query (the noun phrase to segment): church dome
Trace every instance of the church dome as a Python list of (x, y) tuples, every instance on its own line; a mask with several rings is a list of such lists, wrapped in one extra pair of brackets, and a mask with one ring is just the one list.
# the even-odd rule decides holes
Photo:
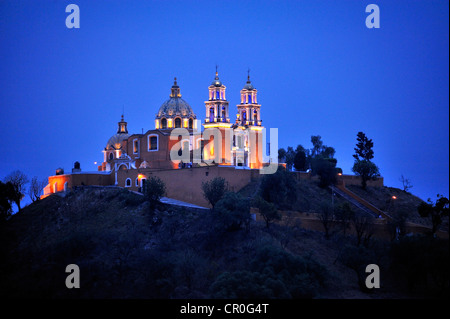
[(164, 117), (173, 117), (177, 115), (184, 117), (196, 117), (191, 107), (185, 100), (180, 97), (171, 97), (162, 104), (157, 114), (157, 118)]
[(244, 89), (249, 90), (253, 90), (255, 89), (253, 85), (249, 82), (247, 82), (247, 83), (244, 87)]
[(107, 143), (106, 148), (107, 149), (109, 149), (111, 147), (116, 150), (121, 148), (122, 146), (122, 141), (127, 140), (130, 135), (126, 133), (117, 133), (110, 137), (110, 138)]
[(183, 118), (196, 118), (195, 114), (190, 106), (185, 100), (181, 98), (180, 88), (177, 84), (177, 78), (174, 79), (174, 84), (171, 89), (170, 98), (162, 104), (156, 116), (157, 119), (162, 118), (174, 118), (175, 116), (179, 116)]

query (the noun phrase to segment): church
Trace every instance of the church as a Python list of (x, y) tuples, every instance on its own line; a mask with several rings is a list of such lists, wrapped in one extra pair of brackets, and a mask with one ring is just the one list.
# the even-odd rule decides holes
[[(65, 173), (61, 169), (54, 175), (49, 177), (49, 184), (45, 187), (43, 197), (75, 187), (84, 185), (117, 186), (127, 188), (134, 191), (141, 191), (144, 180), (152, 176), (159, 176), (166, 184), (168, 196), (196, 204), (206, 204), (200, 193), (201, 182), (219, 176), (226, 178), (231, 188), (237, 191), (259, 175), (259, 170), (268, 165), (263, 159), (264, 148), (261, 108), (257, 98), (257, 90), (250, 81), (250, 74), (240, 93), (240, 102), (237, 106), (235, 120), (231, 119), (226, 87), (220, 79), (216, 68), (215, 78), (209, 86), (207, 98), (205, 102), (205, 116), (203, 122), (199, 120), (188, 102), (182, 98), (181, 90), (175, 77), (169, 97), (158, 109), (154, 122), (155, 127), (142, 134), (130, 134), (123, 114), (118, 124), (117, 132), (109, 138), (103, 150), (103, 161), (96, 172), (83, 172), (77, 161), (71, 173)], [(197, 183), (187, 188), (187, 183)]]

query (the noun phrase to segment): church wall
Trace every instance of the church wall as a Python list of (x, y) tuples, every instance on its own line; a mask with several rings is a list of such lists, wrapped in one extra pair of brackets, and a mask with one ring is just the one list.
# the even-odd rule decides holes
[[(48, 176), (49, 185), (48, 190), (50, 194), (55, 192), (54, 188), (55, 182), (57, 187), (56, 192), (64, 191), (64, 185), (66, 182), (69, 189), (75, 186), (90, 185), (97, 185), (101, 186), (114, 185), (114, 174), (102, 174), (88, 173), (84, 174), (83, 173), (79, 174), (71, 174)], [(48, 195), (47, 193), (43, 195)]]
[(166, 196), (175, 199), (206, 207), (209, 207), (208, 202), (204, 199), (201, 187), (202, 182), (211, 180), (216, 177), (222, 177), (229, 183), (231, 191), (238, 191), (248, 184), (254, 179), (259, 177), (259, 170), (241, 169), (236, 169), (233, 167), (226, 167), (212, 166), (208, 167), (199, 167), (171, 170), (153, 170), (147, 169), (118, 171), (118, 186), (124, 187), (126, 179), (130, 178), (133, 186), (126, 188), (137, 192), (140, 188), (135, 186), (135, 181), (139, 174), (148, 178), (156, 176), (162, 179), (166, 186), (167, 192)]

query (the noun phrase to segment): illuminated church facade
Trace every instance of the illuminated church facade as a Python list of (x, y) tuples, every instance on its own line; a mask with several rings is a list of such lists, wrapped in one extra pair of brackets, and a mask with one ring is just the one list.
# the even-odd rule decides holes
[(162, 104), (156, 114), (154, 122), (155, 128), (141, 134), (130, 134), (123, 115), (119, 122), (117, 131), (107, 142), (103, 151), (103, 161), (96, 172), (82, 172), (79, 167), (74, 168), (71, 174), (57, 174), (49, 177), (49, 183), (44, 191), (44, 196), (81, 185), (116, 185), (140, 192), (144, 180), (152, 176), (165, 176), (179, 170), (192, 172), (192, 181), (198, 176), (208, 176), (207, 171), (215, 169), (217, 176), (227, 175), (229, 182), (238, 181), (235, 187), (239, 188), (242, 183), (237, 175), (253, 176), (258, 173), (249, 173), (243, 171), (257, 171), (267, 164), (263, 160), (263, 129), (261, 115), (261, 106), (258, 102), (257, 89), (252, 85), (249, 74), (246, 83), (240, 92), (240, 102), (237, 106), (236, 120), (232, 121), (227, 98), (226, 86), (220, 81), (217, 70), (215, 77), (208, 89), (208, 98), (205, 102), (205, 118), (201, 124), (190, 105), (183, 99), (176, 78), (170, 92), (169, 99)]

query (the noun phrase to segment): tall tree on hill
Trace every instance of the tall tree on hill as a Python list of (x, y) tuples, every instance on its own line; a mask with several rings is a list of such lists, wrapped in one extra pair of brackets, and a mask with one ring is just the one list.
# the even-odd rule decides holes
[(34, 176), (31, 181), (28, 193), (32, 202), (38, 201), (40, 199), (40, 195), (41, 195), (47, 183), (47, 180), (45, 180), (39, 181), (37, 177), (35, 176)]
[(307, 152), (303, 146), (302, 145), (298, 145), (295, 152), (294, 161), (294, 167), (296, 171), (305, 171), (307, 168)]
[(313, 144), (313, 148), (311, 150), (311, 157), (313, 157), (313, 158), (322, 153), (323, 147), (323, 142), (320, 135), (316, 135), (318, 136), (311, 136), (311, 143)]
[(372, 139), (367, 138), (367, 136), (362, 132), (358, 132), (357, 137), (357, 141), (356, 148), (354, 148), (355, 152), (353, 156), (355, 160), (352, 170), (356, 175), (361, 176), (361, 184), (363, 189), (366, 189), (367, 181), (376, 179), (376, 177), (380, 176), (379, 169), (371, 160), (374, 156), (373, 145)]
[(0, 181), (0, 223), (5, 221), (11, 216), (12, 212), (12, 202), (14, 202), (15, 195), (15, 191), (14, 187), (11, 182), (4, 183)]
[(283, 163), (285, 162), (286, 150), (284, 148), (280, 148), (278, 151), (278, 161), (279, 163)]
[(357, 135), (357, 141), (356, 148), (354, 148), (355, 152), (353, 156), (356, 160), (361, 159), (367, 160), (371, 160), (374, 156), (373, 146), (374, 146), (372, 139), (370, 139), (362, 132), (358, 132)]
[(313, 146), (310, 150), (308, 160), (309, 164), (314, 175), (318, 175), (320, 179), (319, 186), (324, 188), (336, 182), (337, 169), (336, 168), (337, 161), (338, 160), (334, 159), (335, 149), (332, 147), (324, 145), (320, 135), (315, 136), (311, 136), (311, 142)]
[(443, 218), (449, 215), (449, 199), (443, 196), (438, 194), (437, 196), (438, 198), (434, 204), (429, 198), (427, 202), (422, 202), (418, 207), (418, 211), (421, 217), (430, 217), (432, 224), (432, 234), (434, 235), (439, 228), (442, 223)]
[(9, 182), (13, 185), (14, 189), (14, 196), (13, 200), (14, 202), (17, 206), (19, 211), (21, 210), (20, 203), (23, 198), (25, 195), (26, 185), (29, 181), (27, 176), (21, 171), (20, 170), (16, 170), (6, 176), (4, 180), (6, 183)]
[(290, 146), (287, 149), (285, 157), (286, 159), (286, 165), (288, 170), (291, 171), (294, 163), (295, 153), (294, 149)]

